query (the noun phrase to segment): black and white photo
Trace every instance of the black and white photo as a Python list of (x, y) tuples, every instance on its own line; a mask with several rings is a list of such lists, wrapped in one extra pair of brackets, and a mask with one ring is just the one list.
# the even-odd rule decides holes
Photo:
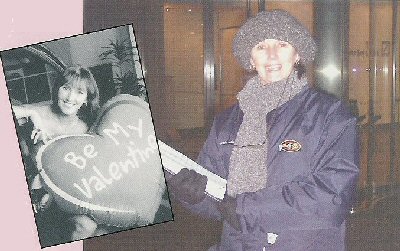
[(126, 25), (95, 32), (4, 51), (0, 53), (26, 176), (41, 246), (45, 247), (101, 235), (172, 220), (172, 214), (145, 85), (144, 78), (132, 25)]

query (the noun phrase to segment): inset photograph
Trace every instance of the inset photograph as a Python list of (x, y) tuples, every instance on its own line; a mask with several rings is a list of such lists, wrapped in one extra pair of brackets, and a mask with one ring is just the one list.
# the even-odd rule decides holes
[(40, 242), (42, 248), (87, 238), (174, 220), (168, 195), (141, 65), (133, 28), (130, 24), (117, 27), (0, 52), (4, 72), (22, 157)]

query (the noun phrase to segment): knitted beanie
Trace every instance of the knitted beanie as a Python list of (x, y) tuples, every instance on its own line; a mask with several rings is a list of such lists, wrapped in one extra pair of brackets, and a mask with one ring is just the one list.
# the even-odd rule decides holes
[(266, 39), (274, 39), (287, 42), (295, 48), (300, 57), (302, 62), (309, 62), (313, 60), (316, 52), (316, 45), (314, 40), (306, 27), (302, 25), (299, 21), (286, 11), (282, 10), (274, 10), (270, 11), (264, 11), (249, 19), (242, 25), (235, 37), (233, 43), (233, 52), (242, 67), (249, 71), (252, 67), (250, 62), (251, 56), (251, 51), (254, 46)]

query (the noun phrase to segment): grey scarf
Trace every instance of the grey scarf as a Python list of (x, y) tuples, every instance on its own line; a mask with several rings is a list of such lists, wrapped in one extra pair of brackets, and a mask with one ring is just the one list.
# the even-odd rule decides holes
[(267, 179), (267, 168), (266, 164), (268, 147), (268, 132), (266, 118), (267, 113), (275, 109), (288, 101), (302, 90), (307, 84), (307, 79), (304, 77), (299, 80), (297, 77), (297, 72), (293, 72), (287, 79), (263, 85), (258, 76), (251, 78), (246, 84), (242, 91), (238, 93), (237, 97), (239, 101), (239, 105), (244, 114), (243, 119), (236, 137), (235, 144), (230, 158), (229, 173), (227, 183), (227, 194), (234, 197), (238, 194), (246, 192), (254, 192), (266, 187)]

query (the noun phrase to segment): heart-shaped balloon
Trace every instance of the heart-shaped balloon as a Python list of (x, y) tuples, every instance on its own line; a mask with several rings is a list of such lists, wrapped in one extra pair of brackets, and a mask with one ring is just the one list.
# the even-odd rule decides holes
[(108, 101), (102, 108), (96, 121), (88, 134), (83, 135), (63, 136), (55, 138), (40, 148), (36, 158), (40, 174), (45, 187), (54, 197), (58, 205), (66, 211), (81, 214), (89, 214), (99, 223), (123, 227), (146, 225), (152, 223), (161, 201), (162, 195), (165, 189), (165, 182), (151, 115), (148, 104), (139, 98), (124, 94), (115, 97)]

